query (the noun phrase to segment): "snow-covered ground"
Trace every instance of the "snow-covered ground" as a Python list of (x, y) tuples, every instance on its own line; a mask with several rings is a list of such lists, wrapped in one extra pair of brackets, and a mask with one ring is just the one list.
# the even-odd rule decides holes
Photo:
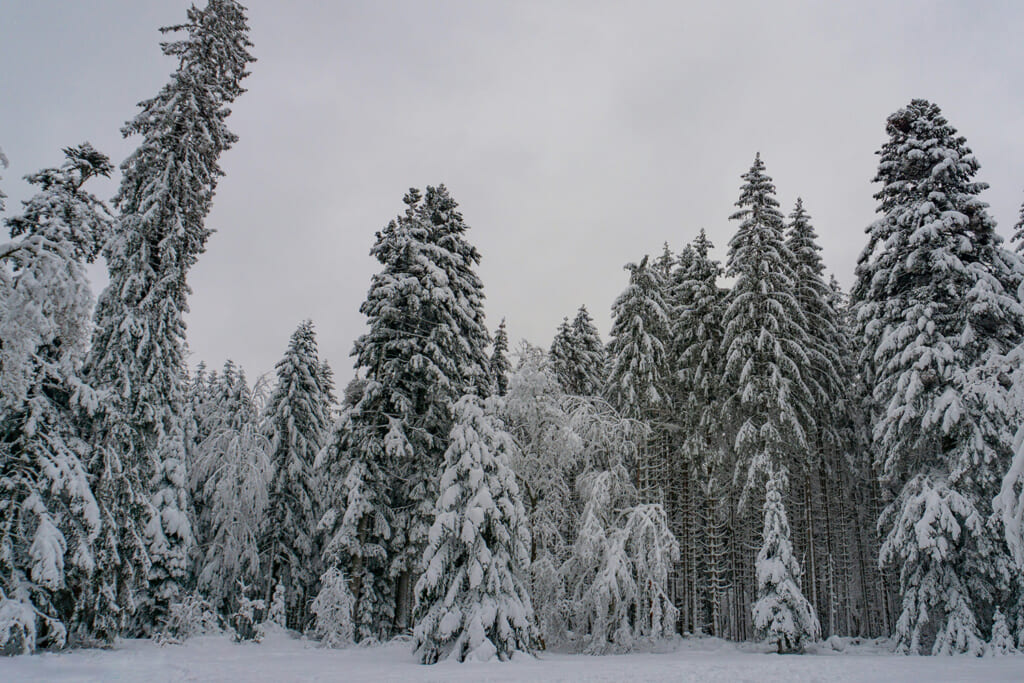
[(851, 646), (840, 654), (821, 647), (819, 654), (796, 656), (765, 655), (754, 646), (734, 644), (711, 638), (682, 640), (662, 652), (601, 656), (543, 653), (535, 659), (526, 657), (507, 663), (441, 663), (430, 667), (417, 664), (407, 643), (396, 642), (377, 647), (331, 650), (276, 634), (259, 644), (236, 644), (221, 636), (200, 637), (180, 646), (161, 647), (150, 641), (125, 641), (112, 651), (81, 651), (0, 659), (0, 681), (62, 683), (100, 681), (140, 681), (144, 683), (226, 681), (403, 681), (525, 681), (533, 683), (548, 681), (698, 681), (754, 681), (758, 683), (812, 681), (911, 681), (921, 683), (944, 681), (1024, 681), (1024, 655), (995, 658), (893, 656), (874, 646)]

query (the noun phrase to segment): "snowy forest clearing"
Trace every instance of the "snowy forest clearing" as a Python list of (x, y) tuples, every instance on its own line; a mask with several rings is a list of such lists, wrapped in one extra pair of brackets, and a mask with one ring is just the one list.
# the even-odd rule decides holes
[(148, 640), (121, 640), (113, 651), (87, 650), (0, 660), (0, 680), (30, 682), (143, 680), (152, 683), (167, 681), (526, 681), (754, 681), (918, 681), (1019, 681), (1024, 679), (1024, 656), (931, 658), (893, 656), (873, 643), (849, 647), (844, 653), (833, 653), (822, 644), (819, 654), (801, 657), (762, 654), (763, 645), (731, 643), (717, 638), (679, 639), (671, 651), (597, 656), (544, 652), (536, 658), (518, 657), (505, 664), (443, 662), (430, 667), (419, 664), (409, 643), (394, 642), (381, 646), (335, 650), (317, 647), (312, 643), (277, 634), (260, 643), (234, 644), (228, 636), (198, 637), (181, 646), (159, 646)]

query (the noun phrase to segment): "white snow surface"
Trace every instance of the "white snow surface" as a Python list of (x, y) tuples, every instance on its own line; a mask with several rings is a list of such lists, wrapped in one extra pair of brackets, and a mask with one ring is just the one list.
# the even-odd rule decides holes
[(203, 636), (179, 645), (160, 646), (150, 640), (121, 640), (113, 650), (89, 650), (0, 658), (0, 681), (63, 683), (101, 681), (190, 682), (251, 681), (367, 681), (436, 682), (498, 681), (593, 681), (597, 682), (666, 681), (684, 682), (747, 681), (760, 683), (810, 681), (911, 681), (915, 683), (949, 681), (1024, 681), (1024, 655), (984, 658), (961, 656), (912, 657), (889, 654), (886, 641), (851, 644), (844, 639), (829, 639), (844, 650), (840, 654), (824, 643), (813, 646), (815, 653), (801, 656), (766, 654), (764, 645), (731, 643), (713, 638), (687, 638), (665, 643), (650, 652), (600, 656), (545, 652), (536, 657), (516, 656), (509, 662), (444, 662), (428, 666), (418, 664), (410, 642), (393, 642), (378, 646), (334, 650), (317, 647), (315, 643), (272, 631), (262, 643), (234, 643), (228, 636)]

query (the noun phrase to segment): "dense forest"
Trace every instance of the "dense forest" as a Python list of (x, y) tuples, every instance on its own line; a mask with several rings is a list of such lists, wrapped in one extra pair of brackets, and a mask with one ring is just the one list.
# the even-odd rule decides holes
[[(420, 661), (488, 659), (555, 647), (590, 653), (620, 652), (677, 634), (763, 641), (786, 653), (832, 635), (891, 636), (898, 652), (910, 654), (1006, 653), (1024, 645), (1024, 208), (1008, 249), (982, 199), (978, 159), (935, 104), (917, 98), (888, 117), (874, 180), (877, 206), (849, 293), (824, 268), (809, 199), (784, 212), (760, 154), (740, 179), (724, 260), (702, 230), (682, 225), (665, 238), (690, 242), (628, 263), (606, 343), (585, 306), (565, 317), (548, 349), (513, 340), (504, 322), (489, 326), (470, 228), (445, 184), (406, 191), (398, 214), (377, 231), (371, 255), (380, 264), (360, 309), (368, 325), (352, 348), (356, 379), (340, 388), (319, 352), (313, 322), (301, 321), (271, 376), (252, 381), (230, 360), (221, 368), (187, 365), (188, 276), (213, 233), (205, 224), (221, 175), (220, 156), (238, 141), (226, 123), (253, 60), (244, 8), (233, 0), (213, 0), (192, 10), (161, 47), (178, 67), (121, 131), (139, 145), (120, 165), (120, 187), (109, 205), (89, 192), (88, 182), (116, 171), (109, 158), (86, 142), (63, 149), (64, 162), (25, 177), (37, 193), (18, 207), (0, 205), (10, 237), (0, 254), (0, 653), (106, 645), (129, 636), (176, 642), (216, 629), (250, 641), (275, 628), (301, 632), (332, 647), (409, 635)], [(85, 267), (102, 255), (110, 281), (94, 302)]]

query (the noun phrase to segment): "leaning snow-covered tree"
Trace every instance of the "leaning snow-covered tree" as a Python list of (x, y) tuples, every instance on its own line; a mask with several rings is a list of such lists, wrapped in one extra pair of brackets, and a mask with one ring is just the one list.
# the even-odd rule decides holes
[(879, 219), (869, 227), (869, 242), (858, 261), (854, 291), (864, 371), (873, 391), (873, 454), (881, 482), (894, 498), (879, 522), (885, 537), (881, 559), (899, 568), (902, 607), (895, 634), (901, 652), (980, 653), (992, 610), (1010, 594), (1011, 557), (995, 525), (983, 523), (994, 513), (992, 504), (1011, 459), (1011, 437), (1017, 416), (1006, 396), (1007, 384), (997, 371), (999, 358), (1020, 344), (1024, 331), (1024, 314), (1016, 295), (1022, 272), (1017, 257), (1003, 248), (980, 192), (987, 186), (973, 179), (980, 166), (964, 140), (930, 101), (916, 100), (887, 119), (888, 140), (879, 152)]
[(638, 641), (663, 638), (674, 631), (678, 612), (666, 593), (670, 565), (678, 559), (678, 543), (668, 527), (665, 511), (660, 504), (637, 504), (637, 492), (630, 475), (640, 447), (650, 435), (644, 423), (624, 417), (598, 397), (574, 397), (569, 401), (570, 425), (582, 444), (575, 489), (583, 509), (568, 534), (573, 545), (560, 569), (565, 585), (566, 607), (576, 647), (595, 655), (612, 650), (623, 651), (632, 648)]
[(307, 320), (292, 334), (286, 354), (277, 364), (277, 382), (267, 404), (264, 427), (270, 446), (271, 480), (268, 495), (268, 505), (261, 535), (262, 571), (265, 581), (265, 599), (270, 600), (272, 592), (282, 585), (286, 598), (288, 627), (301, 630), (307, 618), (306, 609), (317, 581), (320, 552), (314, 535), (321, 515), (319, 482), (313, 467), (317, 455), (329, 438), (333, 392), (329, 376), (322, 372), (313, 325)]
[(6, 221), (13, 240), (0, 245), (0, 604), (0, 611), (23, 614), (18, 634), (12, 634), (9, 625), (2, 627), (0, 648), (5, 652), (31, 651), (37, 647), (63, 647), (67, 642), (79, 602), (96, 567), (95, 544), (101, 530), (100, 512), (92, 492), (85, 465), (90, 449), (79, 433), (75, 414), (92, 415), (102, 398), (81, 378), (81, 364), (89, 339), (92, 298), (83, 264), (93, 261), (111, 222), (104, 205), (82, 187), (93, 176), (108, 176), (112, 168), (107, 158), (87, 144), (63, 150), (67, 159), (64, 164), (26, 177), (40, 191), (25, 203), (23, 213)]
[(522, 579), (529, 562), (529, 528), (509, 460), (515, 445), (498, 418), (476, 396), (466, 395), (455, 405), (455, 421), (445, 456), (434, 520), (423, 559), (424, 572), (417, 582), (417, 618), (414, 640), (419, 659), (427, 665), (446, 658), (488, 660), (496, 655), (503, 662), (517, 652), (529, 652), (535, 647), (536, 635), (531, 604)]
[(768, 476), (764, 506), (764, 523), (761, 548), (756, 560), (757, 594), (758, 598), (753, 607), (753, 623), (759, 637), (776, 646), (779, 653), (801, 652), (806, 643), (816, 641), (820, 636), (820, 625), (814, 608), (802, 593), (800, 584), (801, 570), (792, 548), (789, 525), (783, 500), (788, 479), (784, 468), (773, 468)]
[(118, 521), (116, 538), (104, 546), (104, 579), (96, 587), (96, 607), (85, 617), (96, 633), (108, 639), (113, 633), (92, 623), (108, 614), (126, 614), (135, 610), (135, 592), (146, 588), (138, 629), (146, 632), (190, 581), (188, 556), (193, 542), (188, 513), (185, 437), (183, 426), (185, 315), (189, 290), (186, 278), (212, 231), (204, 225), (221, 171), (217, 159), (238, 139), (225, 125), (231, 103), (243, 92), (240, 83), (252, 58), (245, 9), (234, 0), (210, 0), (204, 8), (189, 8), (186, 23), (163, 30), (185, 34), (179, 39), (162, 43), (162, 51), (178, 61), (178, 67), (156, 97), (141, 102), (139, 114), (122, 129), (124, 136), (140, 135), (140, 146), (122, 163), (122, 181), (114, 203), (121, 212), (112, 238), (104, 248), (111, 282), (98, 299), (95, 333), (86, 367), (90, 382), (111, 394), (91, 437), (97, 451), (89, 467), (104, 514)]

